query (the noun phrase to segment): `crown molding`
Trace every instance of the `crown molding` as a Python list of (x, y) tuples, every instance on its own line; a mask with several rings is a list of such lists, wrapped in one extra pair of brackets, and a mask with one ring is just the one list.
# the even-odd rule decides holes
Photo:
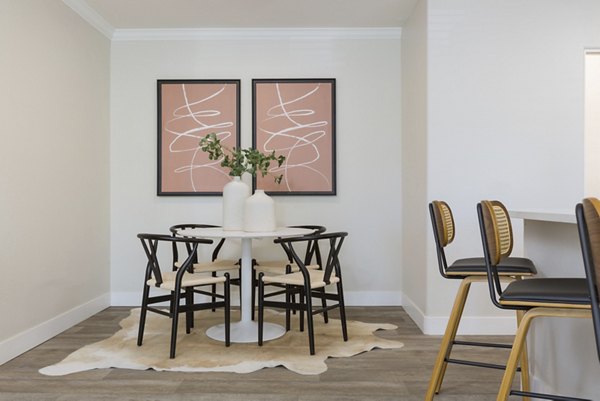
[(276, 40), (305, 39), (401, 39), (401, 28), (394, 27), (392, 28), (214, 28), (192, 29), (116, 29), (111, 37), (113, 41), (172, 40), (267, 40), (272, 39)]
[(63, 3), (69, 7), (88, 23), (100, 32), (110, 40), (112, 41), (115, 28), (109, 23), (92, 8), (83, 0), (63, 0)]
[(175, 40), (257, 40), (327, 39), (401, 39), (401, 27), (382, 27), (378, 28), (362, 27), (340, 28), (197, 28), (175, 29), (116, 29), (83, 0), (63, 0), (63, 3), (74, 11), (87, 22), (112, 41)]

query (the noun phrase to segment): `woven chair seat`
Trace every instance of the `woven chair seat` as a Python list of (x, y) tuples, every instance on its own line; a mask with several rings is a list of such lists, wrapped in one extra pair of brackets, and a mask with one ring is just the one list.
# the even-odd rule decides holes
[[(275, 276), (267, 276), (263, 277), (263, 282), (271, 284), (283, 284), (300, 286), (304, 286), (304, 278), (302, 272), (298, 272), (294, 273), (286, 274)], [(310, 276), (311, 289), (324, 287), (329, 284), (326, 284), (323, 280), (325, 272), (322, 270), (309, 270)], [(339, 282), (339, 278), (332, 273), (330, 280), (330, 284), (337, 283)]]
[[(226, 281), (225, 276), (213, 277), (185, 272), (182, 281), (181, 286), (182, 288), (201, 285), (222, 283)], [(159, 288), (174, 291), (175, 289), (175, 280), (177, 272), (162, 272), (161, 274), (163, 281)], [(154, 287), (156, 284), (156, 280), (153, 278), (147, 280), (147, 285)]]
[[(291, 268), (292, 273), (301, 271), (296, 263), (291, 263), (285, 259), (280, 261), (262, 261), (257, 264), (254, 268), (257, 273), (263, 272), (264, 273), (274, 274), (277, 275), (284, 274), (286, 270), (286, 266), (289, 264)], [(310, 265), (306, 265), (306, 269), (315, 270), (321, 267), (317, 264), (312, 264)]]
[[(193, 264), (193, 269), (194, 273), (213, 272), (235, 270), (239, 270), (240, 266), (237, 261), (231, 260), (216, 260), (212, 262), (198, 263)], [(175, 267), (180, 268), (181, 266), (181, 262), (175, 262)]]

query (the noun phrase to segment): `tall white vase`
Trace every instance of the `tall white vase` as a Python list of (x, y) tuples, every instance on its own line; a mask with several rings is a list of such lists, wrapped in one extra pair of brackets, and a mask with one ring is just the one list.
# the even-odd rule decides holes
[(237, 176), (223, 187), (223, 230), (239, 231), (243, 230), (244, 221), (243, 217), (245, 201), (249, 197), (251, 192), (249, 186), (241, 180), (241, 178)]
[(269, 196), (264, 193), (264, 190), (256, 190), (255, 194), (246, 199), (244, 211), (244, 231), (253, 232), (262, 232), (273, 231), (276, 229), (275, 210), (274, 200)]

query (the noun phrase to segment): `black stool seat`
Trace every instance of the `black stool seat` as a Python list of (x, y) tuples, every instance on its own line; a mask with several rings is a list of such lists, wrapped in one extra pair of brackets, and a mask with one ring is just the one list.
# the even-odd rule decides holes
[(499, 299), (501, 303), (504, 301), (511, 301), (545, 303), (585, 304), (589, 305), (591, 304), (588, 285), (585, 278), (537, 278), (533, 279), (526, 279), (513, 282), (503, 291)]
[[(497, 267), (500, 274), (514, 273), (519, 274), (535, 275), (537, 271), (534, 264), (530, 259), (518, 257), (509, 257), (500, 263)], [(446, 273), (475, 273), (486, 274), (487, 270), (485, 260), (483, 257), (477, 257), (473, 258), (469, 258), (459, 259), (446, 269)]]

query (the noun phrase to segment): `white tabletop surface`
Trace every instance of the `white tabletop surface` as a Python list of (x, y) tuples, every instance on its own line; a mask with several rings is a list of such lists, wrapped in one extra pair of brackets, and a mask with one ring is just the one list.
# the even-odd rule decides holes
[(281, 237), (303, 236), (304, 235), (311, 234), (314, 230), (302, 228), (282, 227), (278, 227), (275, 231), (261, 232), (255, 232), (237, 231), (225, 230), (221, 227), (210, 227), (208, 228), (194, 228), (177, 231), (180, 236), (198, 237), (209, 238), (258, 238)]

